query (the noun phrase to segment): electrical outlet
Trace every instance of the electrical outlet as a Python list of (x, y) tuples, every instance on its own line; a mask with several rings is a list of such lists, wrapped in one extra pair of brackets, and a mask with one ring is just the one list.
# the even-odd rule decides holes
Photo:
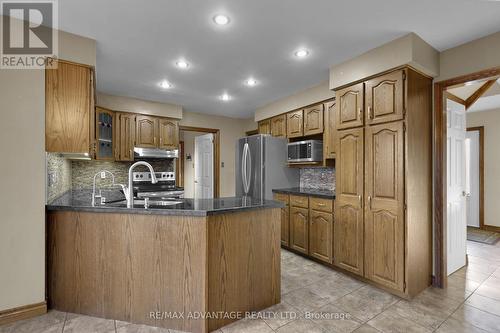
[(100, 175), (101, 179), (105, 179), (106, 177), (106, 172), (101, 172)]
[(223, 169), (224, 166), (224, 162), (221, 162), (221, 166)]
[(57, 173), (55, 172), (49, 172), (48, 175), (48, 186), (50, 187), (54, 186), (54, 185), (57, 181)]

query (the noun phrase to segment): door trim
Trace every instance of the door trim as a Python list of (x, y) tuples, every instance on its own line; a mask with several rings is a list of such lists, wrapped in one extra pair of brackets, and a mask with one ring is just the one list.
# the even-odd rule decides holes
[(220, 150), (220, 129), (207, 128), (188, 126), (179, 125), (179, 131), (190, 131), (208, 133), (214, 133), (214, 198), (220, 198), (220, 155), (221, 157)]
[(469, 127), (465, 129), (469, 132), (474, 131), (479, 131), (479, 219), (480, 229), (485, 229), (484, 220), (484, 126), (478, 126), (476, 127)]
[(446, 267), (447, 263), (446, 242), (446, 230), (447, 226), (446, 213), (447, 191), (446, 186), (447, 172), (446, 168), (447, 158), (446, 136), (447, 130), (446, 126), (447, 118), (444, 106), (446, 88), (470, 81), (478, 80), (500, 75), (500, 67), (496, 67), (485, 70), (434, 83), (434, 114), (433, 147), (434, 151), (433, 158), (433, 176), (434, 198), (434, 226), (433, 230), (434, 234), (434, 252), (435, 268), (434, 285), (438, 287), (445, 288), (447, 284), (447, 280)]

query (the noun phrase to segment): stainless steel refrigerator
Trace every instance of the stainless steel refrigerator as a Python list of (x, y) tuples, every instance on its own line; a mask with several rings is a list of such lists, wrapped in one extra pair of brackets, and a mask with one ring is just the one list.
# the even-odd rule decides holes
[(299, 187), (299, 170), (295, 168), (291, 168), (287, 167), (287, 141), (288, 140), (260, 134), (242, 138), (237, 141), (236, 154), (236, 196), (247, 196), (257, 199), (267, 199), (272, 200), (272, 190), (282, 188)]

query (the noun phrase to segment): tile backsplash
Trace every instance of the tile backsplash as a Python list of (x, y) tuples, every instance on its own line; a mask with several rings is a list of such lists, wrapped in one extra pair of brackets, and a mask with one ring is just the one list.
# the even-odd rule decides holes
[[(105, 170), (112, 172), (114, 174), (116, 183), (126, 184), (128, 181), (128, 171), (130, 167), (134, 162), (120, 162), (92, 160), (92, 161), (69, 160), (57, 153), (47, 153), (46, 163), (47, 171), (47, 183), (46, 194), (47, 202), (51, 202), (66, 192), (72, 189), (88, 189), (92, 188), (94, 175), (99, 172)], [(156, 172), (161, 172), (174, 171), (174, 160), (166, 159), (152, 159), (148, 161), (153, 167)], [(147, 171), (147, 167), (139, 166), (135, 171)], [(110, 184), (112, 181), (107, 179), (98, 184)]]
[(307, 188), (325, 190), (335, 190), (336, 184), (335, 172), (335, 168), (301, 168), (300, 171), (300, 188)]

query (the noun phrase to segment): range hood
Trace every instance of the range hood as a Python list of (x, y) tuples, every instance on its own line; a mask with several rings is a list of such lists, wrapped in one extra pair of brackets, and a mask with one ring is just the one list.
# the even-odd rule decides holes
[(144, 158), (142, 159), (149, 158), (178, 158), (178, 151), (177, 149), (173, 150), (166, 150), (154, 148), (141, 148), (135, 147), (134, 150), (134, 157), (137, 158)]

